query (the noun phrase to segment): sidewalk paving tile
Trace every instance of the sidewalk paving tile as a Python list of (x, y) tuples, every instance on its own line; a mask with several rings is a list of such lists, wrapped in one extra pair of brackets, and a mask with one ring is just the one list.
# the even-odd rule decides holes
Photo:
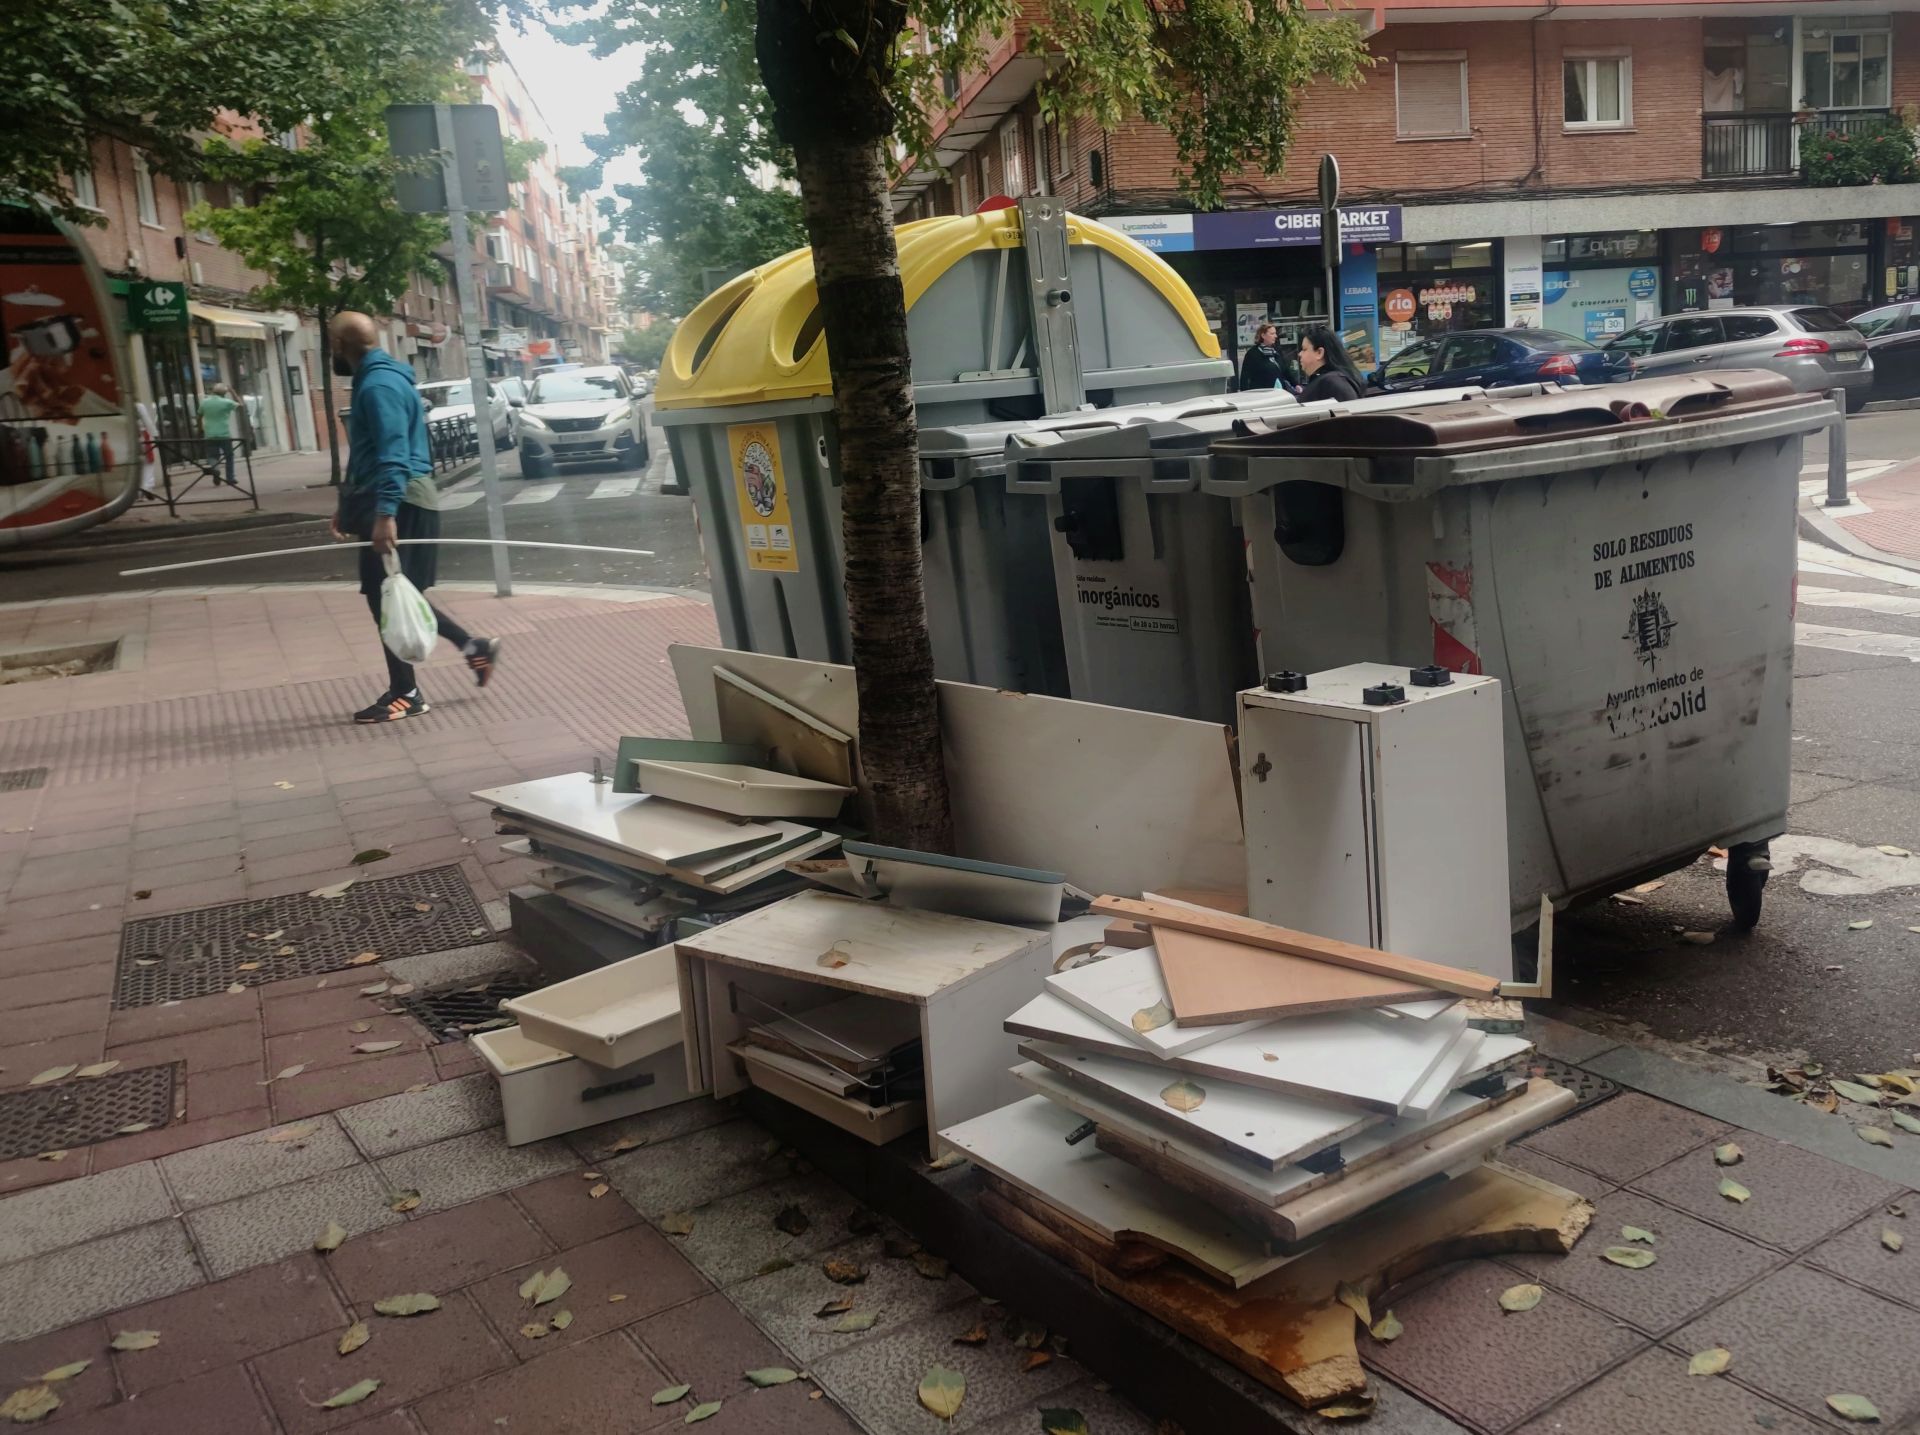
[(1521, 1145), (1512, 1145), (1499, 1152), (1496, 1158), (1499, 1164), (1543, 1179), (1595, 1202), (1618, 1185), (1609, 1179), (1584, 1171)]
[[(46, 1040), (83, 1035), (103, 1037), (108, 1023), (107, 1001), (97, 997), (66, 1001), (34, 1008), (31, 1025), (33, 1032)], [(153, 1059), (166, 1060), (173, 1058), (162, 1055)], [(137, 1064), (150, 1064), (144, 1060)]]
[(1726, 1133), (1731, 1128), (1672, 1104), (1632, 1092), (1624, 1092), (1527, 1137), (1521, 1146), (1594, 1173), (1622, 1185)]
[[(1091, 1380), (1076, 1385), (1047, 1393), (1044, 1399), (1032, 1401), (978, 1427), (978, 1435), (1032, 1435), (1041, 1428), (1038, 1413), (1041, 1408), (1061, 1408), (1079, 1411), (1086, 1419), (1089, 1429), (1101, 1435), (1157, 1435), (1157, 1422), (1112, 1393), (1098, 1389)], [(1377, 1414), (1366, 1423), (1372, 1427), (1379, 1418)]]
[(86, 1371), (59, 1384), (58, 1391), (62, 1403), (54, 1423), (64, 1425), (85, 1412), (111, 1403), (120, 1397), (108, 1346), (110, 1336), (105, 1323), (92, 1319), (45, 1335), (0, 1347), (0, 1391), (10, 1391), (39, 1383), (40, 1375), (82, 1359), (92, 1362)]
[(12, 1046), (0, 1046), (0, 1089), (26, 1086), (34, 1074), (57, 1066), (71, 1064), (84, 1064), (100, 1060), (105, 1048), (104, 1038), (98, 1031), (92, 1031)]
[(250, 997), (238, 997), (222, 992), (213, 995), (183, 1000), (170, 1004), (158, 1004), (112, 1011), (108, 1027), (108, 1041), (121, 1046), (166, 1039), (225, 1026), (259, 1022), (260, 1004)]
[[(473, 1303), (462, 1293), (444, 1295), (441, 1310), (411, 1318), (368, 1317), (377, 1325), (368, 1344), (344, 1358), (337, 1353), (338, 1331), (330, 1331), (255, 1359), (251, 1364), (288, 1435), (305, 1435), (340, 1428), (380, 1412), (408, 1405), (444, 1389), (472, 1390), (483, 1375), (514, 1365), (513, 1357), (495, 1338)], [(329, 1396), (368, 1377), (381, 1381), (380, 1388), (363, 1403), (332, 1411), (314, 1408)], [(462, 1427), (465, 1434), (496, 1429), (491, 1422), (498, 1411), (490, 1411), (485, 1419)], [(552, 1423), (536, 1420), (518, 1428), (535, 1431), (554, 1428)], [(618, 1423), (601, 1428), (616, 1431)]]
[[(558, 1346), (579, 1342), (704, 1295), (712, 1288), (658, 1233), (641, 1226), (548, 1256), (493, 1277), (475, 1287), (471, 1293), (493, 1325), (519, 1357), (525, 1360)], [(535, 1307), (519, 1294), (519, 1288), (536, 1270), (564, 1269), (573, 1282), (569, 1292), (547, 1305)], [(544, 1325), (562, 1308), (571, 1310), (574, 1319), (567, 1329), (531, 1339), (520, 1331), (529, 1322)], [(618, 1303), (607, 1298), (616, 1294), (627, 1297)]]
[(335, 1279), (357, 1307), (399, 1291), (425, 1290), (437, 1293), (464, 1287), (510, 1268), (542, 1260), (556, 1245), (532, 1226), (504, 1195), (493, 1196), (351, 1238), (326, 1259)]
[(441, 1082), (420, 1092), (410, 1092), (340, 1109), (335, 1115), (365, 1154), (374, 1159), (499, 1125), (502, 1113), (497, 1083), (488, 1075)]
[[(311, 1070), (365, 1064), (368, 1056), (354, 1049), (361, 1044), (395, 1041), (402, 1042), (402, 1050), (421, 1051), (431, 1039), (408, 1017), (374, 1014), (266, 1038), (266, 1062), (272, 1070), (299, 1063)], [(359, 1033), (350, 1029), (357, 1023), (365, 1023), (368, 1029)]]
[(462, 983), (472, 983), (499, 973), (514, 971), (527, 972), (535, 970), (530, 958), (503, 942), (480, 938), (472, 946), (385, 960), (380, 967), (395, 982), (412, 983), (423, 991)]
[(440, 1210), (579, 1167), (578, 1157), (558, 1139), (509, 1148), (500, 1129), (489, 1129), (379, 1159), (379, 1166), (391, 1188), (420, 1190), (423, 1210)]
[[(97, 962), (59, 970), (0, 977), (0, 1011), (21, 1012), (25, 1009), (66, 1001), (103, 999), (109, 996), (114, 986), (116, 967), (113, 962)], [(17, 1019), (30, 1024), (33, 1018), (24, 1014)]]
[(142, 1161), (152, 1161), (209, 1143), (230, 1139), (262, 1130), (271, 1124), (271, 1112), (263, 1105), (199, 1119), (177, 1120), (164, 1127), (147, 1132), (113, 1138), (91, 1148), (95, 1173)]
[(413, 1050), (375, 1056), (359, 1055), (353, 1064), (308, 1071), (292, 1083), (276, 1083), (272, 1090), (273, 1109), (280, 1121), (296, 1120), (404, 1092), (410, 1087), (436, 1079), (431, 1057), (423, 1050)]
[[(757, 1275), (769, 1262), (782, 1258), (798, 1263), (853, 1236), (846, 1224), (861, 1203), (835, 1183), (818, 1174), (781, 1178), (700, 1206), (692, 1233), (673, 1239), (677, 1248), (716, 1285), (727, 1286)], [(789, 1235), (774, 1226), (775, 1217), (788, 1206), (797, 1206), (809, 1225), (799, 1236)]]
[[(890, 1329), (937, 1312), (952, 1323), (946, 1338), (970, 1328), (975, 1319), (971, 1305), (963, 1312), (954, 1309), (978, 1295), (958, 1274), (936, 1281), (922, 1276), (909, 1260), (885, 1258), (879, 1234), (833, 1248), (829, 1255), (854, 1261), (867, 1269), (867, 1279), (853, 1286), (838, 1285), (823, 1274), (823, 1254), (731, 1288), (728, 1294), (769, 1335), (803, 1362), (815, 1364), (866, 1340), (883, 1338)], [(818, 1309), (841, 1298), (852, 1298), (855, 1310), (878, 1313), (878, 1323), (866, 1333), (833, 1332), (834, 1319), (815, 1316)]]
[(1550, 1292), (1534, 1310), (1511, 1316), (1497, 1303), (1501, 1291), (1518, 1282), (1513, 1268), (1486, 1260), (1469, 1261), (1394, 1304), (1405, 1333), (1390, 1344), (1363, 1342), (1364, 1360), (1475, 1428), (1500, 1431), (1583, 1384), (1648, 1342), (1600, 1313), (1568, 1297)]
[(602, 1172), (597, 1180), (587, 1180), (585, 1172), (571, 1171), (512, 1191), (512, 1200), (557, 1247), (575, 1246), (639, 1224), (642, 1217), (618, 1192), (610, 1188), (597, 1199), (590, 1193), (600, 1185), (608, 1185)]
[(175, 1293), (202, 1283), (204, 1278), (183, 1226), (175, 1219), (166, 1219), (0, 1267), (0, 1342), (24, 1339), (136, 1303)]
[[(620, 1333), (612, 1333), (496, 1374), (442, 1392), (420, 1402), (414, 1413), (430, 1435), (467, 1435), (491, 1429), (510, 1431), (637, 1432), (684, 1423), (684, 1408), (651, 1406), (651, 1394), (671, 1383), (670, 1376)], [(718, 1420), (706, 1423), (709, 1430), (719, 1430)], [(305, 1427), (289, 1427), (297, 1435)]]
[[(1776, 1251), (1746, 1241), (1631, 1192), (1619, 1191), (1600, 1199), (1590, 1228), (1569, 1255), (1513, 1255), (1502, 1259), (1531, 1279), (1572, 1295), (1657, 1337), (1784, 1262)], [(1657, 1235), (1655, 1265), (1638, 1270), (1621, 1267), (1602, 1258), (1607, 1248), (1632, 1244), (1620, 1235), (1623, 1224), (1637, 1226)]]
[(169, 1219), (175, 1214), (173, 1202), (156, 1166), (151, 1162), (86, 1177), (56, 1189), (46, 1189), (10, 1196), (0, 1208), (0, 1266), (155, 1221)]
[[(954, 1323), (950, 1316), (935, 1313), (905, 1324), (883, 1323), (836, 1354), (811, 1361), (810, 1372), (854, 1416), (873, 1429), (908, 1435), (915, 1431), (967, 1430), (1072, 1384), (1085, 1377), (1085, 1369), (1069, 1358), (1058, 1356), (1033, 1371), (1023, 1370), (1022, 1353), (1005, 1340), (974, 1347), (953, 1344)], [(966, 1380), (965, 1404), (952, 1422), (944, 1422), (920, 1405), (916, 1393), (921, 1376), (935, 1363), (961, 1372)]]
[(291, 994), (276, 994), (276, 989), (292, 983), (278, 983), (262, 989), (263, 1030), (269, 1039), (317, 1028), (346, 1026), (361, 1020), (372, 1021), (388, 1009), (383, 999), (361, 995), (362, 988), (389, 980), (383, 972), (354, 971), (337, 974), (327, 988), (314, 991), (311, 979), (299, 979), (307, 989)]
[(72, 1435), (198, 1435), (279, 1435), (278, 1427), (268, 1414), (242, 1367), (233, 1366), (156, 1390), (138, 1398), (124, 1400), (72, 1422), (56, 1426)]
[[(1709, 1149), (1694, 1151), (1634, 1181), (1632, 1188), (1737, 1234), (1790, 1251), (1802, 1251), (1856, 1219), (1872, 1207), (1897, 1199), (1901, 1188), (1874, 1175), (1755, 1133), (1740, 1131), (1732, 1135), (1744, 1158), (1731, 1169), (1717, 1166)], [(1751, 1199), (1741, 1204), (1719, 1195), (1719, 1181), (1728, 1176), (1753, 1192)]]
[[(185, 1063), (189, 1072), (219, 1069), (261, 1059), (262, 1040), (251, 995), (234, 995), (225, 997), (247, 1011), (248, 1021), (184, 1032), (177, 1035), (128, 1043), (110, 1042), (109, 1053), (129, 1067), (179, 1061)], [(105, 1004), (100, 1002), (101, 1015), (105, 1017)]]
[(264, 1133), (214, 1143), (164, 1158), (159, 1166), (182, 1209), (189, 1211), (302, 1180), (316, 1174), (358, 1164), (362, 1159), (343, 1129), (333, 1119), (323, 1117), (299, 1124), (312, 1126), (311, 1132), (297, 1138), (271, 1141), (266, 1138), (285, 1129), (284, 1125)]
[(148, 1350), (112, 1352), (111, 1359), (129, 1396), (218, 1369), (348, 1323), (347, 1312), (333, 1292), (317, 1258), (308, 1253), (115, 1314), (111, 1323), (116, 1330), (153, 1330), (161, 1333), (161, 1344)]
[[(740, 1395), (723, 1399), (723, 1408), (698, 1428), (718, 1435), (859, 1435), (861, 1428), (822, 1390), (815, 1399), (816, 1386), (798, 1380), (775, 1387), (749, 1390)], [(677, 1411), (689, 1408), (694, 1403), (692, 1394), (671, 1408)]]
[(185, 1219), (211, 1275), (218, 1278), (309, 1249), (332, 1220), (353, 1235), (401, 1223), (405, 1217), (389, 1208), (389, 1188), (371, 1165), (355, 1165), (188, 1212)]
[(1824, 1402), (1833, 1393), (1863, 1393), (1879, 1408), (1885, 1428), (1897, 1429), (1920, 1411), (1920, 1363), (1915, 1362), (1911, 1312), (1823, 1273), (1797, 1264), (1781, 1270), (1685, 1327), (1668, 1342), (1676, 1349), (1692, 1351), (1718, 1345), (1734, 1352), (1739, 1380), (1826, 1424), (1839, 1425)]
[[(1774, 1435), (1813, 1435), (1821, 1428), (1728, 1378), (1689, 1377), (1685, 1357), (1661, 1348), (1643, 1352), (1524, 1425), (1516, 1435), (1717, 1435), (1721, 1432), (1770, 1431)], [(1736, 1353), (1731, 1373), (1743, 1374), (1745, 1362)]]
[(0, 1162), (0, 1196), (82, 1178), (92, 1172), (93, 1148), (82, 1148), (69, 1153), (66, 1159), (58, 1162), (43, 1161), (34, 1156)]
[(737, 1309), (723, 1293), (712, 1292), (637, 1322), (631, 1330), (650, 1354), (680, 1382), (691, 1383), (699, 1399), (722, 1399), (754, 1389), (744, 1378), (745, 1370), (787, 1365), (789, 1357)]
[[(1911, 1215), (1920, 1209), (1920, 1194), (1906, 1192), (1895, 1204), (1908, 1213), (1906, 1218), (1890, 1216), (1885, 1207), (1877, 1207), (1858, 1222), (1823, 1243), (1804, 1258), (1806, 1264), (1820, 1268), (1888, 1298), (1920, 1309), (1920, 1243), (1907, 1250), (1903, 1248), (1917, 1240)], [(1903, 1251), (1889, 1251), (1880, 1237), (1889, 1230), (1902, 1239)]]
[(669, 1143), (662, 1142), (614, 1157), (601, 1164), (613, 1185), (651, 1220), (670, 1210), (692, 1210), (705, 1203), (788, 1174), (792, 1163), (778, 1154), (781, 1147), (764, 1129), (744, 1120), (715, 1126), (673, 1139), (670, 1159), (656, 1155)]
[(263, 1109), (264, 1093), (261, 1085), (266, 1073), (262, 1063), (255, 1062), (191, 1074), (187, 1078), (187, 1116), (195, 1120), (239, 1111)]

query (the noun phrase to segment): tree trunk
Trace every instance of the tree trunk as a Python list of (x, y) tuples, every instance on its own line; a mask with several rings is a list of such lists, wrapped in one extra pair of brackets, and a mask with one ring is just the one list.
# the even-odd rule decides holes
[(330, 485), (337, 487), (343, 482), (337, 420), (333, 400), (333, 374), (331, 364), (331, 343), (328, 325), (332, 313), (322, 305), (317, 311), (319, 327), (319, 348), (324, 417), (330, 460)]
[(757, 0), (756, 52), (781, 137), (794, 151), (830, 364), (841, 465), (845, 578), (858, 697), (861, 765), (872, 794), (871, 821), (878, 841), (923, 850), (951, 850), (952, 829), (923, 584), (917, 436), (905, 306), (890, 208), (884, 146), (895, 125), (886, 87), (907, 15), (904, 0)]

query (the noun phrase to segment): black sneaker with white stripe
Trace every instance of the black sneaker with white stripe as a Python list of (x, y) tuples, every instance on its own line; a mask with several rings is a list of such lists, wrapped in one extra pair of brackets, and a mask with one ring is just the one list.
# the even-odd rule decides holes
[(358, 724), (372, 724), (402, 720), (428, 712), (430, 707), (417, 688), (405, 694), (388, 693), (375, 703), (355, 713), (352, 718)]
[(464, 662), (475, 675), (477, 686), (485, 687), (489, 682), (498, 663), (502, 642), (497, 639), (474, 637), (468, 643), (464, 651)]

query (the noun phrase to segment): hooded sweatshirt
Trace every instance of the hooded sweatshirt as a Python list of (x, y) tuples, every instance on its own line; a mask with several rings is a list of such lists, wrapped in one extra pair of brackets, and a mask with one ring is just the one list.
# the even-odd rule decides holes
[(376, 347), (362, 358), (352, 382), (348, 434), (351, 447), (345, 481), (339, 503), (339, 523), (342, 530), (366, 537), (376, 517), (395, 515), (402, 502), (430, 510), (439, 508), (423, 407), (412, 369)]

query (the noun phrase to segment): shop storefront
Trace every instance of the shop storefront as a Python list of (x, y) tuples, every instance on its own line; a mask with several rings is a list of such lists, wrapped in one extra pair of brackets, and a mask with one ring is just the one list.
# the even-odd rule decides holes
[(1554, 236), (1542, 240), (1543, 304), (1541, 327), (1600, 345), (1660, 312), (1661, 238), (1656, 230), (1631, 230)]
[(1458, 331), (1500, 326), (1503, 322), (1503, 290), (1501, 244), (1493, 239), (1422, 244), (1386, 244), (1376, 251), (1380, 322), (1378, 353), (1383, 362), (1419, 339)]
[(287, 448), (290, 416), (285, 389), (283, 336), (292, 322), (279, 315), (230, 309), (194, 301), (190, 306), (192, 317), (191, 335), (201, 395), (217, 382), (224, 382), (243, 408), (240, 432), (252, 451), (279, 451)]
[(1224, 354), (1238, 366), (1262, 324), (1275, 323), (1283, 352), (1293, 349), (1308, 326), (1335, 323), (1362, 370), (1373, 367), (1378, 344), (1378, 291), (1375, 281), (1375, 247), (1399, 241), (1402, 211), (1396, 206), (1342, 207), (1342, 229), (1345, 251), (1338, 277), (1339, 303), (1330, 307), (1322, 268), (1318, 208), (1233, 211), (1220, 213), (1105, 216), (1100, 220), (1160, 254), (1193, 289)]
[[(1887, 298), (1882, 268), (1899, 268), (1892, 293), (1906, 282), (1908, 265), (1889, 257), (1898, 248), (1908, 262), (1914, 260), (1911, 221), (1845, 220), (1667, 231), (1667, 311), (1783, 304), (1828, 306), (1850, 315)], [(1888, 226), (1909, 231), (1907, 240), (1888, 242)]]

